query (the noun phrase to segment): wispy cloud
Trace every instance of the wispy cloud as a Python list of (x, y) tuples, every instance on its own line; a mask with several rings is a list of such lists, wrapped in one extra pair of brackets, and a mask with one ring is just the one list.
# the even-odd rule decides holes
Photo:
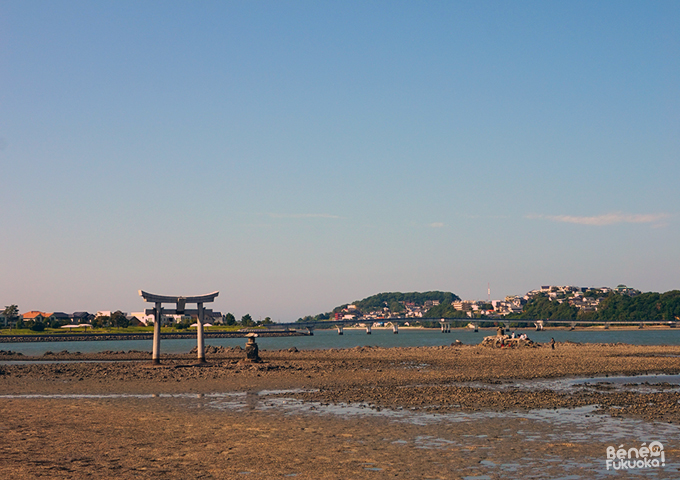
[(440, 228), (444, 226), (444, 223), (440, 222), (434, 222), (430, 224), (429, 223), (429, 227), (436, 228)]
[(514, 216), (506, 215), (484, 215), (466, 214), (462, 214), (460, 213), (455, 215), (460, 218), (476, 220), (484, 219), (495, 220), (511, 220), (515, 218)]
[(292, 214), (270, 213), (266, 213), (266, 215), (272, 218), (277, 218), (281, 219), (288, 218), (318, 218), (333, 219), (337, 219), (341, 218), (340, 216), (331, 214), (323, 213), (308, 213)]
[(527, 215), (527, 218), (532, 219), (548, 220), (556, 222), (580, 224), (580, 225), (601, 226), (611, 225), (625, 223), (643, 224), (652, 223), (657, 223), (671, 216), (666, 213), (640, 214), (629, 214), (617, 212), (594, 216), (551, 215)]

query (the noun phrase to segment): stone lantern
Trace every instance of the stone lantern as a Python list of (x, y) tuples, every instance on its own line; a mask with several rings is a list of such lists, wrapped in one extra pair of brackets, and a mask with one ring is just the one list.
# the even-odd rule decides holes
[(252, 362), (260, 362), (261, 360), (259, 356), (259, 348), (256, 342), (255, 343), (255, 338), (259, 336), (255, 333), (249, 333), (245, 336), (249, 339), (248, 340), (245, 347), (246, 359)]

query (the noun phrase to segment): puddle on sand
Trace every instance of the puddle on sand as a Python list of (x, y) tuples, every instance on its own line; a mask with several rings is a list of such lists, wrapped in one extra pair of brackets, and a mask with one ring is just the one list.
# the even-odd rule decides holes
[[(237, 411), (259, 411), (285, 415), (327, 415), (335, 417), (378, 418), (419, 426), (451, 426), (451, 432), (456, 432), (455, 425), (465, 422), (473, 423), (488, 420), (498, 421), (500, 425), (509, 420), (525, 422), (527, 426), (501, 435), (502, 440), (537, 445), (572, 443), (576, 444), (609, 445), (627, 444), (632, 437), (642, 441), (657, 440), (666, 445), (676, 445), (680, 434), (680, 426), (593, 413), (598, 407), (591, 406), (568, 409), (547, 409), (524, 412), (497, 412), (491, 411), (440, 413), (428, 413), (406, 409), (394, 410), (383, 408), (379, 410), (360, 404), (324, 404), (317, 402), (305, 402), (282, 395), (307, 391), (298, 389), (202, 394), (148, 394), (142, 395), (124, 394), (88, 395), (83, 394), (25, 395), (0, 395), (0, 398), (79, 399), (107, 399), (124, 398), (147, 399), (151, 402), (158, 398), (174, 399), (187, 407)], [(592, 458), (584, 458), (577, 461), (553, 455), (547, 455), (540, 458), (507, 459), (505, 463), (500, 459), (482, 460), (465, 478), (475, 479), (492, 478), (485, 474), (523, 475), (527, 472), (545, 471), (551, 469), (560, 473), (549, 478), (591, 478), (600, 479), (611, 478), (613, 471), (606, 471), (604, 447), (601, 452), (593, 452)], [(469, 435), (452, 433), (449, 439), (431, 435), (420, 435), (409, 441), (401, 439), (385, 441), (409, 449), (436, 449), (465, 448), (488, 435)], [(680, 472), (680, 459), (668, 458), (665, 467), (656, 471), (634, 472), (658, 478), (667, 478)], [(383, 471), (380, 467), (366, 464), (366, 471)], [(494, 447), (490, 444), (479, 447), (492, 454)], [(250, 475), (245, 470), (241, 475)]]
[(430, 449), (443, 448), (453, 445), (459, 444), (457, 442), (441, 438), (437, 438), (432, 436), (418, 436), (415, 440), (415, 444), (416, 448)]
[[(212, 408), (220, 410), (245, 410), (274, 411), (283, 415), (311, 414), (344, 417), (384, 418), (414, 425), (425, 426), (446, 423), (452, 424), (490, 419), (502, 421), (509, 418), (549, 423), (552, 427), (549, 433), (542, 435), (551, 441), (582, 441), (595, 438), (613, 442), (634, 432), (639, 436), (647, 438), (663, 436), (680, 437), (680, 426), (674, 424), (645, 422), (640, 420), (596, 414), (597, 406), (553, 409), (539, 409), (520, 412), (505, 411), (501, 412), (492, 411), (435, 413), (406, 409), (372, 408), (365, 404), (329, 404), (317, 402), (308, 402), (281, 395), (315, 391), (314, 390), (292, 389), (198, 394), (194, 393), (164, 394), (32, 394), (0, 395), (0, 399), (158, 399), (175, 399), (186, 404), (187, 408)], [(417, 442), (424, 446), (440, 443), (440, 439), (424, 436)], [(535, 437), (533, 433), (519, 430), (515, 433), (524, 435), (524, 441), (538, 441), (546, 438)]]
[(592, 377), (546, 379), (518, 380), (504, 380), (496, 382), (468, 382), (450, 385), (457, 386), (467, 386), (495, 391), (514, 389), (533, 391), (550, 390), (560, 393), (569, 393), (582, 388), (617, 392), (634, 391), (640, 393), (649, 393), (680, 390), (680, 375), (653, 374), (654, 375)]
[(166, 394), (12, 394), (0, 395), (0, 399), (128, 399), (143, 399), (166, 398), (189, 399), (200, 399), (208, 397), (245, 397), (248, 392), (231, 392), (229, 393), (210, 394), (194, 393)]
[[(372, 409), (364, 405), (349, 404), (329, 405), (313, 402), (303, 402), (297, 399), (276, 397), (263, 397), (255, 409), (265, 411), (269, 410), (285, 415), (309, 414), (342, 417), (363, 417), (386, 418), (392, 421), (427, 427), (457, 424), (491, 419), (500, 422), (511, 420), (527, 421), (526, 427), (501, 436), (507, 441), (540, 445), (553, 444), (589, 444), (612, 445), (630, 441), (631, 436), (642, 440), (653, 439), (661, 441), (665, 445), (673, 445), (680, 436), (680, 426), (626, 418), (617, 418), (594, 413), (597, 407), (591, 406), (568, 409), (547, 409), (524, 412), (484, 412), (426, 413), (409, 410)], [(496, 458), (481, 460), (474, 473), (463, 478), (477, 479), (490, 478), (488, 472), (505, 476), (523, 475), (528, 472), (552, 472), (551, 478), (567, 480), (579, 478), (605, 479), (611, 477), (613, 471), (606, 471), (605, 452), (603, 447), (602, 452), (593, 452), (593, 457), (575, 461), (555, 455), (538, 458), (509, 459), (505, 461)], [(487, 435), (452, 435), (451, 439), (423, 434), (410, 441), (402, 439), (384, 440), (407, 449), (436, 449), (465, 448), (477, 439), (485, 439)], [(205, 405), (209, 408), (241, 410), (246, 407), (239, 398), (213, 398)], [(641, 472), (647, 477), (666, 478), (680, 471), (680, 462), (667, 460), (665, 468), (654, 471)], [(477, 448), (492, 454), (494, 447), (490, 444)]]
[(148, 360), (136, 359), (105, 360), (59, 360), (38, 359), (34, 360), (0, 360), (0, 365), (31, 365), (66, 364), (78, 364), (99, 363), (103, 364), (112, 363), (139, 363), (144, 362), (148, 363)]
[[(552, 427), (546, 432), (538, 433), (532, 430), (510, 432), (503, 436), (509, 438), (519, 434), (523, 436), (523, 441), (575, 442), (592, 441), (612, 442), (629, 437), (633, 431), (636, 436), (647, 438), (680, 438), (680, 426), (674, 424), (646, 422), (642, 420), (609, 416), (595, 413), (598, 407), (593, 406), (553, 409), (540, 409), (523, 412), (497, 412), (493, 411), (434, 413), (408, 410), (376, 409), (360, 404), (325, 404), (318, 402), (305, 402), (297, 399), (278, 396), (274, 397), (250, 393), (251, 398), (257, 403), (246, 403), (245, 394), (240, 396), (206, 395), (204, 399), (204, 407), (228, 410), (255, 409), (261, 411), (273, 411), (286, 415), (308, 414), (344, 417), (386, 418), (395, 421), (421, 426), (462, 423), (491, 419), (500, 421), (511, 419), (548, 423)], [(421, 448), (442, 447), (449, 444), (449, 440), (426, 436), (417, 437), (415, 444)]]
[[(281, 395), (298, 393), (309, 390), (272, 390), (202, 394), (149, 394), (145, 395), (123, 394), (91, 395), (0, 395), (0, 398), (107, 399), (124, 398), (147, 399), (151, 402), (159, 398), (174, 399), (189, 408), (212, 408), (220, 410), (273, 412), (282, 415), (328, 415), (336, 417), (381, 418), (417, 426), (453, 426), (466, 422), (473, 423), (488, 420), (502, 422), (512, 420), (526, 423), (526, 427), (501, 435), (501, 440), (533, 445), (568, 443), (598, 445), (616, 445), (627, 442), (633, 437), (645, 441), (651, 439), (660, 441), (665, 445), (674, 445), (680, 437), (680, 426), (593, 414), (597, 407), (592, 406), (569, 409), (549, 409), (524, 412), (483, 412), (427, 413), (407, 409), (395, 410), (370, 408), (366, 405), (350, 404), (329, 405), (316, 402), (305, 402)], [(539, 458), (482, 459), (477, 466), (471, 467), (462, 478), (475, 479), (495, 478), (499, 473), (503, 476), (522, 476), (534, 472), (552, 472), (551, 478), (567, 480), (578, 478), (608, 479), (616, 472), (606, 470), (604, 447), (601, 452), (594, 452), (591, 458), (582, 458), (577, 461), (555, 455), (545, 455)], [(471, 435), (452, 433), (449, 438), (431, 435), (420, 435), (411, 440), (384, 440), (406, 449), (463, 449), (486, 438), (485, 434)], [(667, 458), (666, 467), (652, 471), (627, 472), (629, 474), (642, 474), (646, 477), (669, 478), (680, 471), (679, 459)], [(485, 455), (494, 455), (494, 446), (490, 444), (478, 447), (475, 451), (484, 450)], [(385, 471), (381, 467), (367, 463), (363, 470), (379, 473)], [(241, 471), (239, 475), (252, 475), (250, 471)], [(298, 475), (290, 472), (289, 477)]]

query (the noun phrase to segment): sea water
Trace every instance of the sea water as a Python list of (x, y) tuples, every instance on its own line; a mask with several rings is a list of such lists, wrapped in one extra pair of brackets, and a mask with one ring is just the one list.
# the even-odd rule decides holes
[[(450, 333), (443, 333), (438, 329), (400, 329), (398, 334), (394, 334), (391, 329), (373, 329), (370, 335), (363, 329), (345, 329), (343, 335), (338, 335), (337, 330), (314, 330), (313, 336), (277, 337), (259, 337), (257, 342), (261, 350), (275, 350), (295, 347), (301, 350), (312, 349), (350, 348), (363, 346), (400, 347), (445, 346), (459, 340), (465, 344), (479, 344), (485, 336), (495, 335), (495, 329), (481, 329), (477, 332), (467, 329), (452, 329)], [(649, 329), (593, 331), (589, 330), (553, 330), (537, 331), (530, 329), (516, 329), (515, 334), (526, 333), (530, 339), (537, 342), (546, 343), (553, 337), (557, 343), (565, 341), (587, 343), (622, 343), (638, 345), (680, 345), (680, 329)], [(25, 355), (43, 355), (46, 351), (57, 352), (65, 350), (70, 352), (93, 353), (108, 351), (124, 351), (135, 350), (152, 352), (152, 339), (138, 340), (77, 341), (65, 342), (0, 343), (0, 350), (19, 352)], [(161, 339), (161, 353), (187, 353), (196, 346), (196, 339)], [(246, 338), (205, 338), (205, 344), (210, 345), (228, 347), (245, 346)]]

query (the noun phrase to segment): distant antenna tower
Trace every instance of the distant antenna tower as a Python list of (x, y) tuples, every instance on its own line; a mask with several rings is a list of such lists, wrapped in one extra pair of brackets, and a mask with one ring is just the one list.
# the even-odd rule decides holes
[(488, 303), (491, 303), (490, 292), (490, 283), (488, 283)]

